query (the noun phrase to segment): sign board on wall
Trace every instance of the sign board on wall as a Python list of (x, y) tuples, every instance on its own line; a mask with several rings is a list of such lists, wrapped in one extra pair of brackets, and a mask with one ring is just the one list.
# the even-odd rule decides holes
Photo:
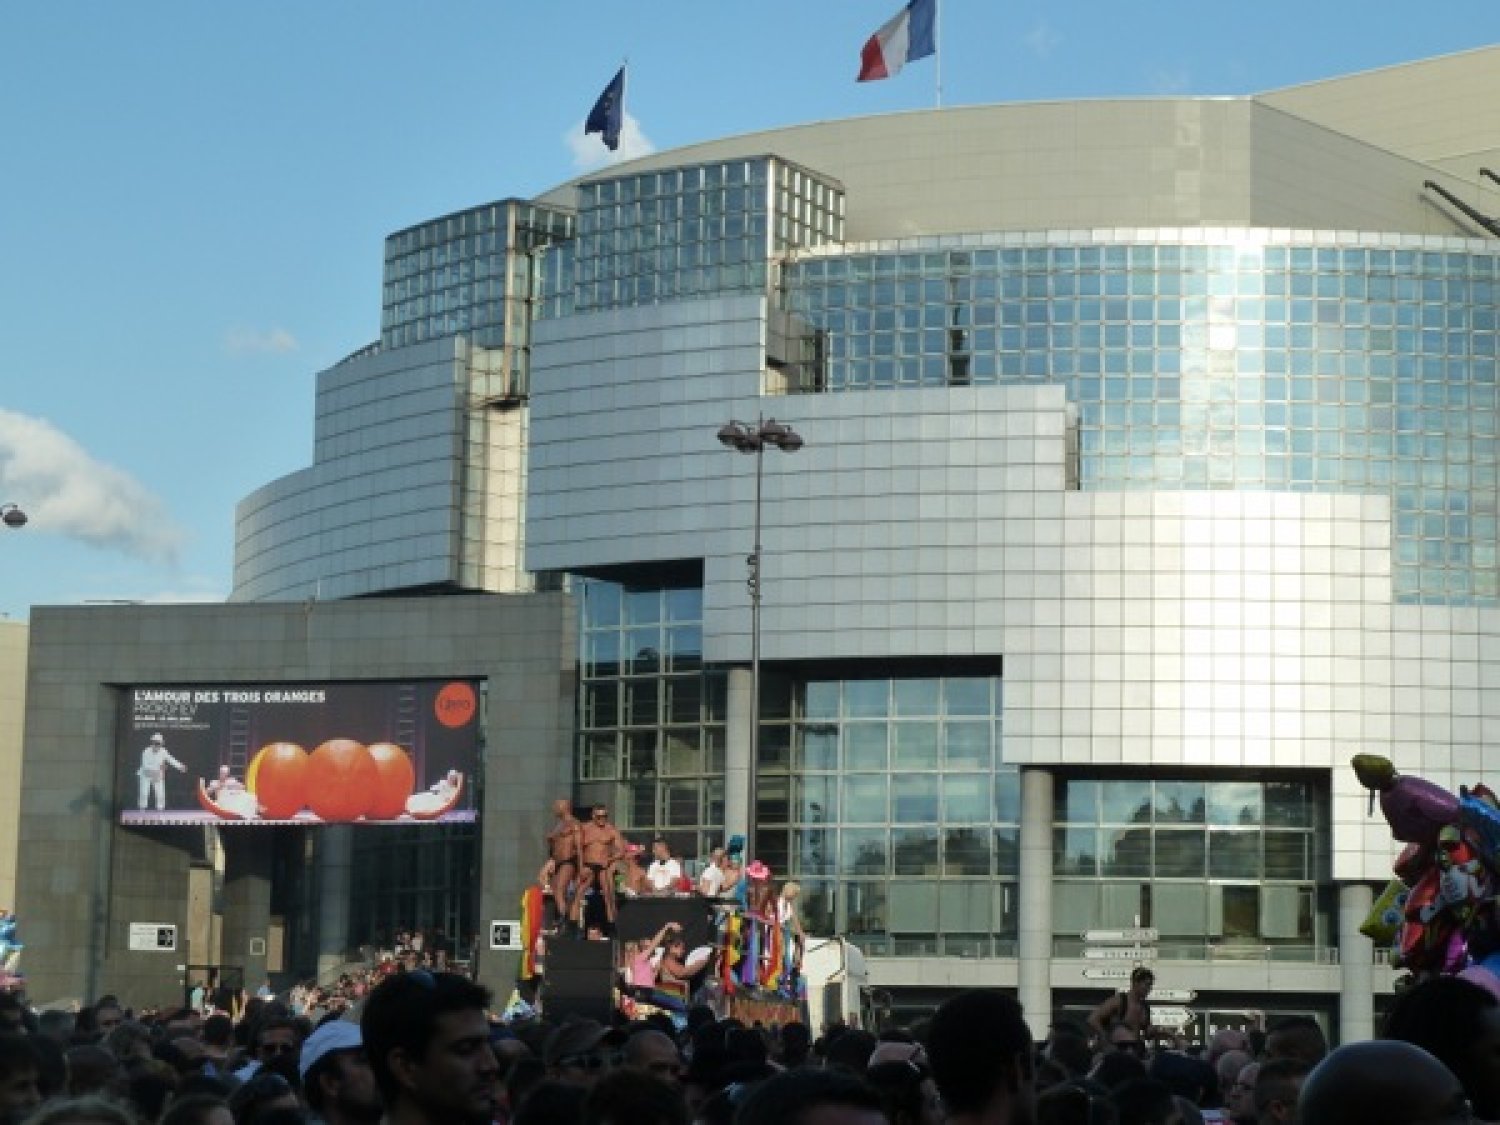
[(155, 923), (130, 923), (128, 930), (128, 950), (135, 951), (171, 952), (177, 950), (177, 928), (175, 924)]
[(490, 946), (491, 950), (518, 951), (522, 948), (521, 937), (521, 925), (519, 921), (507, 920), (493, 920), (490, 925)]
[(139, 685), (121, 689), (117, 733), (117, 798), (125, 825), (405, 824), (470, 822), (477, 816), (472, 784), (480, 752), (479, 680), (452, 679), (396, 682), (242, 683)]

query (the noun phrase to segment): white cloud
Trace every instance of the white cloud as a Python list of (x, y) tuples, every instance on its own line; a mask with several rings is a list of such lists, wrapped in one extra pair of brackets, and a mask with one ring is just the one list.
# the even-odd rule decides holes
[(17, 503), (28, 513), (33, 531), (54, 533), (155, 563), (173, 564), (185, 534), (169, 514), (164, 503), (127, 472), (94, 458), (81, 445), (47, 421), (0, 408), (0, 501)]
[(642, 131), (638, 120), (626, 111), (623, 116), (618, 149), (612, 152), (604, 146), (599, 134), (585, 134), (583, 120), (563, 136), (572, 153), (574, 166), (580, 172), (613, 165), (649, 155), (655, 151), (655, 147)]
[(1051, 57), (1058, 45), (1062, 42), (1062, 38), (1051, 25), (1044, 20), (1038, 20), (1023, 38), (1023, 42), (1035, 56), (1045, 59)]
[(292, 333), (283, 328), (275, 327), (263, 332), (241, 327), (229, 329), (225, 339), (225, 349), (232, 354), (289, 353), (297, 350), (300, 345)]

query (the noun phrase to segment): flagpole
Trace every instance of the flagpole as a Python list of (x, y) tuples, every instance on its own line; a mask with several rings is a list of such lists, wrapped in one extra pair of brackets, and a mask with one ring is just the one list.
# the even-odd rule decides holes
[(942, 72), (941, 68), (942, 52), (942, 0), (935, 0), (934, 7), (934, 40), (936, 99), (936, 108), (942, 108)]

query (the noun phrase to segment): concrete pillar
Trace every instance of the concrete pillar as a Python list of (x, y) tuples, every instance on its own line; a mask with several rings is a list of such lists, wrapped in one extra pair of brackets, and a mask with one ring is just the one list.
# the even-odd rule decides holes
[(1038, 1040), (1046, 1036), (1051, 1021), (1051, 970), (1053, 939), (1052, 883), (1053, 876), (1052, 835), (1054, 780), (1049, 770), (1027, 767), (1021, 771), (1021, 814), (1019, 852), (1018, 995), (1031, 1031)]
[(269, 931), (273, 842), (266, 836), (275, 829), (244, 828), (223, 833), (225, 868), (223, 895), (223, 964), (227, 970), (242, 968), (244, 985), (252, 993), (267, 981), (266, 948)]
[(1358, 930), (1372, 909), (1374, 895), (1369, 885), (1358, 883), (1340, 884), (1338, 891), (1338, 929), (1341, 976), (1341, 989), (1338, 1040), (1340, 1044), (1374, 1038), (1374, 999), (1373, 942)]
[(354, 828), (350, 825), (337, 825), (321, 828), (318, 840), (318, 878), (319, 894), (317, 940), (317, 964), (319, 979), (349, 960), (349, 917), (352, 869), (352, 845)]
[(735, 835), (744, 835), (748, 828), (750, 752), (751, 673), (749, 667), (733, 667), (728, 672), (725, 763), (725, 839)]

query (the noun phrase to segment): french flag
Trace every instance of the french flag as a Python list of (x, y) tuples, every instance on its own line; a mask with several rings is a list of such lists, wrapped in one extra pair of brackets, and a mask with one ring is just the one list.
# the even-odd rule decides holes
[(861, 54), (861, 68), (857, 80), (862, 82), (893, 77), (908, 62), (936, 54), (935, 29), (937, 0), (910, 0), (904, 8), (878, 30), (863, 46)]

